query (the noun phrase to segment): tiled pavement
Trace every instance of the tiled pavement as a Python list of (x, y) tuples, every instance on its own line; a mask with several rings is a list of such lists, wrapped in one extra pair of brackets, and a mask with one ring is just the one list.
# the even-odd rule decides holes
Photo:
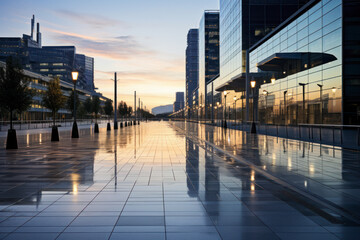
[[(302, 176), (307, 178), (309, 187), (316, 181), (333, 186), (342, 186), (341, 191), (356, 198), (360, 192), (355, 188), (358, 175), (343, 162), (345, 154), (339, 150), (342, 154), (331, 158), (331, 154), (317, 158), (308, 158), (308, 165), (295, 157), (302, 154), (303, 150), (292, 147), (296, 142), (286, 142), (287, 151), (291, 153), (291, 159), (280, 159), (283, 150), (271, 137), (266, 151), (258, 144), (263, 139), (236, 138), (238, 134), (220, 133), (218, 128), (206, 129), (195, 124), (183, 125), (179, 123), (150, 122), (109, 132), (102, 129), (99, 135), (84, 135), (79, 139), (71, 139), (64, 135), (60, 142), (37, 141), (38, 137), (31, 138), (34, 143), (14, 151), (0, 150), (0, 239), (196, 239), (328, 239), (356, 239), (360, 232), (358, 225), (347, 219), (327, 216), (319, 205), (305, 200), (299, 202), (296, 194), (260, 174), (251, 167), (241, 163), (198, 139), (204, 138), (233, 154), (254, 161), (265, 169), (288, 177), (294, 176), (294, 183)], [(350, 179), (344, 177), (344, 167), (350, 174)], [(351, 166), (355, 168), (359, 164), (353, 159)], [(309, 171), (305, 168), (313, 165), (314, 170)], [(343, 187), (345, 183), (351, 183), (347, 189)], [(283, 166), (283, 171), (279, 171), (278, 165)], [(253, 149), (259, 149), (256, 156)], [(235, 147), (230, 142), (236, 142)]]

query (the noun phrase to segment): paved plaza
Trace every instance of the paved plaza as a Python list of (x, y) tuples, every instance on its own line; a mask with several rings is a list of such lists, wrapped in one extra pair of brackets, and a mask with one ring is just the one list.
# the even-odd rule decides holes
[(203, 239), (263, 239), (307, 240), (358, 239), (360, 232), (360, 153), (353, 151), (261, 135), (253, 135), (238, 131), (192, 123), (176, 122), (144, 122), (140, 125), (130, 126), (109, 132), (101, 125), (100, 134), (93, 134), (92, 129), (82, 128), (80, 139), (70, 139), (70, 129), (60, 131), (60, 142), (50, 142), (50, 134), (48, 130), (18, 133), (19, 150), (4, 150), (5, 137), (0, 135), (0, 239), (97, 239), (166, 239), (170, 240)]

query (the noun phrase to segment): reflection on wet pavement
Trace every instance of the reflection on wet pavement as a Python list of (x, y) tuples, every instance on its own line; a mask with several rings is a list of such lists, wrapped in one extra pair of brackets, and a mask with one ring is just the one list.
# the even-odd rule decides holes
[[(14, 151), (0, 150), (0, 239), (208, 239), (352, 239), (360, 232), (360, 228), (351, 220), (321, 215), (316, 203), (309, 207), (309, 200), (299, 201), (296, 194), (264, 176), (250, 166), (240, 162), (218, 149), (223, 149), (235, 155), (253, 162), (261, 168), (287, 179), (296, 186), (317, 191), (327, 200), (346, 205), (355, 202), (344, 202), (350, 195), (352, 200), (358, 199), (357, 176), (358, 164), (352, 152), (321, 148), (293, 141), (279, 141), (275, 138), (260, 136), (254, 138), (230, 131), (225, 135), (219, 128), (209, 128), (195, 124), (150, 122), (109, 132), (102, 128), (99, 135), (89, 134), (77, 139), (68, 138), (56, 143), (45, 141)], [(339, 194), (331, 195), (334, 188)], [(199, 138), (209, 141), (203, 143)]]
[(280, 179), (290, 184), (298, 189), (303, 190), (327, 203), (331, 206), (342, 210), (344, 214), (350, 215), (359, 221), (360, 217), (360, 178), (359, 174), (360, 170), (360, 153), (355, 151), (345, 150), (317, 144), (262, 135), (252, 135), (242, 131), (226, 130), (219, 128), (210, 126), (193, 124), (175, 123), (176, 126), (186, 130), (188, 134), (194, 135), (198, 138), (214, 144), (227, 152), (237, 156)]

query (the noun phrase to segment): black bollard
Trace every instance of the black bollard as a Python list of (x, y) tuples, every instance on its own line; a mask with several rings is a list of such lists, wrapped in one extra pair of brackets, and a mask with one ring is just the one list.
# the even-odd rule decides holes
[(99, 133), (99, 128), (98, 123), (95, 123), (94, 131), (95, 133)]
[(123, 128), (123, 122), (120, 123), (120, 128)]
[(53, 126), (52, 128), (51, 141), (59, 141), (59, 137), (58, 128), (57, 126)]
[(73, 123), (72, 134), (72, 138), (79, 138), (79, 134), (78, 129), (77, 122), (75, 122)]
[(111, 131), (110, 123), (107, 123), (107, 131)]
[(17, 138), (16, 134), (16, 130), (14, 129), (9, 129), (8, 132), (6, 145), (6, 149), (18, 149)]

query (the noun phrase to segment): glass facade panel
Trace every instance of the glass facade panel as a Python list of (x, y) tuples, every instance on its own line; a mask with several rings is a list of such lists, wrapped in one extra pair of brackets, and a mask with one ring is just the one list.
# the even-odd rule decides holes
[[(272, 55), (274, 51), (270, 50), (272, 47), (272, 39), (281, 38), (280, 49), (274, 53), (302, 53), (298, 61), (291, 61), (284, 58), (282, 68), (284, 70), (274, 70), (273, 74), (277, 76), (275, 83), (266, 83), (262, 84), (259, 90), (259, 110), (258, 108), (259, 119), (260, 123), (293, 125), (300, 124), (342, 124), (342, 55), (341, 0), (326, 1), (328, 2), (321, 1), (309, 9), (299, 19), (294, 21), (282, 30), (272, 36), (250, 52), (250, 72), (261, 72), (257, 64)], [(294, 35), (294, 23), (298, 22), (298, 28)]]

